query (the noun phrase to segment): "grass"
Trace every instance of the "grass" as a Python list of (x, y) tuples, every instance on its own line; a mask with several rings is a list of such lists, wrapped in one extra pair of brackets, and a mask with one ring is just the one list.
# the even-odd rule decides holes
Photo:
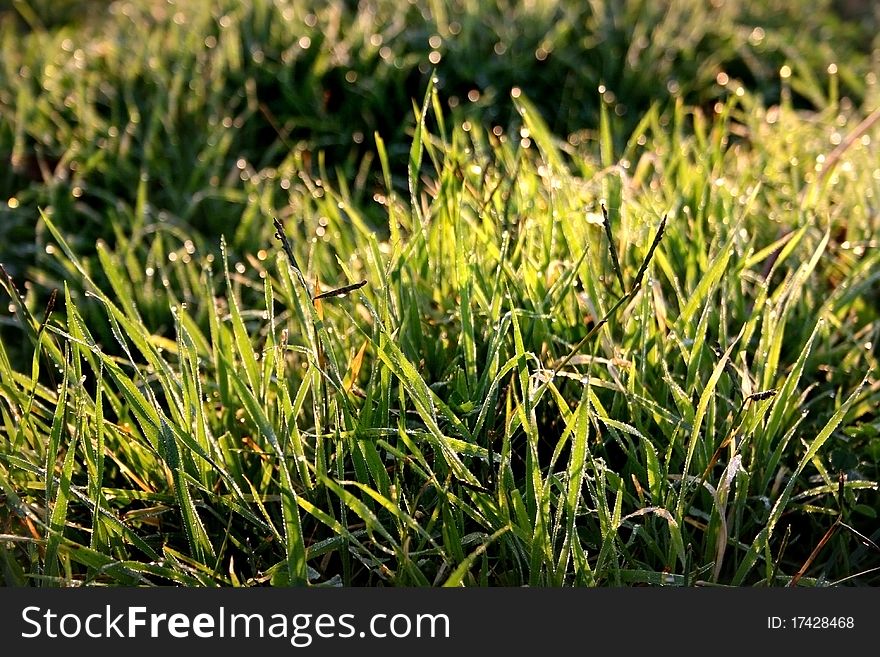
[[(106, 43), (106, 69), (40, 78), (72, 86), (75, 101), (64, 121), (50, 111), (52, 96), (19, 87), (18, 119), (5, 110), (0, 139), (20, 134), (21, 155), (59, 149), (62, 172), (43, 182), (7, 178), (12, 203), (1, 225), (32, 251), (1, 252), (3, 286), (13, 313), (0, 335), (0, 556), (7, 585), (534, 585), (715, 585), (780, 586), (877, 585), (880, 568), (877, 489), (880, 436), (878, 364), (880, 251), (877, 247), (880, 165), (875, 147), (876, 76), (854, 77), (859, 94), (841, 93), (842, 73), (863, 66), (856, 56), (820, 78), (795, 57), (788, 76), (765, 80), (780, 96), (729, 76), (722, 94), (693, 79), (697, 96), (660, 97), (618, 117), (618, 98), (589, 89), (594, 131), (564, 130), (526, 83), (484, 102), (513, 118), (504, 129), (450, 106), (449, 70), (439, 65), (392, 130), (379, 130), (369, 148), (336, 151), (321, 138), (348, 115), (302, 109), (315, 125), (295, 148), (279, 113), (227, 90), (279, 71), (227, 64), (213, 87), (189, 73), (208, 65), (193, 31), (160, 22), (136, 42), (137, 22), (121, 33), (147, 51), (173, 50), (183, 67), (149, 66)], [(120, 124), (92, 93), (104, 78), (126, 72), (115, 91), (131, 127), (91, 150), (70, 151)], [(253, 41), (271, 43), (270, 5), (255, 3), (227, 35), (264, 25)], [(404, 74), (377, 61), (357, 78), (364, 87)], [(331, 3), (340, 22), (368, 28), (367, 19)], [(72, 36), (61, 31), (35, 31), (31, 47)], [(52, 139), (35, 146), (39, 122), (55, 121)], [(655, 19), (639, 14), (620, 23), (638, 33)], [(279, 129), (267, 142), (262, 121), (271, 114)], [(301, 90), (321, 80), (316, 59)], [(138, 122), (131, 123), (132, 100), (145, 97)], [(693, 29), (716, 30), (706, 17), (694, 19)], [(802, 99), (807, 79), (814, 107), (804, 110)], [(558, 54), (577, 51), (560, 35)], [(326, 32), (323, 14), (310, 33)]]

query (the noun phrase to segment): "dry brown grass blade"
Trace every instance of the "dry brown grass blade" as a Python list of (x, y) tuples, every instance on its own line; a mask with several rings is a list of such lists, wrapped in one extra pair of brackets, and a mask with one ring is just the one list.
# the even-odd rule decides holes
[(880, 107), (878, 107), (855, 127), (847, 136), (826, 158), (821, 169), (812, 184), (805, 186), (801, 191), (799, 202), (802, 208), (812, 198), (814, 190), (820, 189), (826, 178), (830, 175), (846, 152), (880, 120)]

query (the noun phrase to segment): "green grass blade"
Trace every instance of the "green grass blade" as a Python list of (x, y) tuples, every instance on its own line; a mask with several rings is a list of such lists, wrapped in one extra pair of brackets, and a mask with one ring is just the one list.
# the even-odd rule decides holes
[(822, 448), (847, 415), (852, 407), (861, 396), (863, 388), (867, 382), (867, 376), (859, 386), (845, 401), (829, 419), (816, 436), (808, 444), (807, 449), (800, 459), (796, 468), (791, 474), (785, 487), (774, 502), (767, 523), (758, 534), (740, 563), (731, 583), (736, 586), (742, 585), (760, 555), (768, 545), (777, 523), (786, 509), (794, 491), (800, 480), (800, 475)]

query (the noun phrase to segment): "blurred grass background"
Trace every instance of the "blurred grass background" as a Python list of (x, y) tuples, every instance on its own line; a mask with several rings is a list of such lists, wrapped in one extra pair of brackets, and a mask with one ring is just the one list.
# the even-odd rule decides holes
[[(595, 138), (601, 95), (618, 117), (617, 149), (651, 106), (669, 107), (675, 99), (708, 109), (742, 86), (771, 106), (789, 92), (796, 107), (821, 108), (827, 104), (826, 71), (834, 63), (837, 93), (859, 106), (868, 94), (877, 33), (874, 21), (845, 22), (827, 1), (806, 12), (796, 3), (780, 1), (568, 2), (383, 1), (319, 3), (315, 9), (298, 2), (41, 2), (32, 0), (8, 3), (1, 11), (3, 62), (0, 72), (1, 150), (10, 163), (0, 181), (0, 195), (16, 199), (16, 208), (3, 208), (2, 242), (22, 245), (2, 258), (16, 275), (42, 257), (41, 236), (34, 234), (34, 210), (37, 205), (59, 209), (61, 228), (88, 249), (98, 238), (114, 240), (113, 225), (139, 225), (133, 214), (139, 190), (150, 200), (147, 210), (211, 238), (229, 231), (231, 247), (256, 251), (259, 232), (239, 227), (241, 215), (250, 215), (246, 181), (228, 184), (243, 172), (276, 168), (294, 152), (304, 169), (317, 178), (321, 161), (329, 177), (350, 181), (355, 200), (368, 199), (376, 190), (374, 133), (382, 135), (395, 172), (406, 162), (413, 98), (419, 98), (433, 70), (444, 102), (457, 123), (468, 118), (505, 132), (518, 124), (508, 97), (514, 87), (532, 100), (552, 131), (574, 143)], [(793, 71), (787, 81), (779, 78), (783, 65)], [(385, 218), (377, 211), (370, 218), (379, 227)], [(146, 177), (144, 190), (133, 182)]]

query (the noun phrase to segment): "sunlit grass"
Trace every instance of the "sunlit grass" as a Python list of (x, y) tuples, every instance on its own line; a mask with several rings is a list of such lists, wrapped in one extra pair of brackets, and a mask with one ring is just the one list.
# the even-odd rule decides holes
[[(681, 101), (651, 106), (634, 123), (615, 117), (615, 102), (597, 98), (597, 129), (581, 140), (555, 134), (524, 90), (494, 100), (517, 118), (508, 129), (494, 131), (447, 110), (447, 97), (432, 82), (409, 107), (406, 149), (375, 134), (367, 172), (330, 171), (320, 156), (273, 141), (276, 159), (238, 165), (220, 128), (192, 127), (211, 149), (189, 159), (156, 151), (157, 139), (140, 150), (104, 149), (107, 170), (131, 201), (112, 202), (88, 229), (72, 230), (72, 210), (89, 217), (88, 200), (38, 186), (22, 194), (21, 214), (43, 193), (31, 216), (42, 252), (29, 266), (0, 276), (12, 314), (0, 341), (0, 559), (6, 584), (359, 585), (780, 585), (877, 584), (880, 565), (877, 522), (880, 437), (878, 362), (880, 159), (873, 145), (876, 97), (857, 105), (839, 98), (830, 79), (816, 82), (818, 111), (800, 111), (786, 96), (775, 106), (744, 90), (707, 109)], [(212, 176), (221, 219), (192, 210), (208, 198), (198, 192)], [(221, 118), (229, 100), (205, 88), (191, 91)], [(96, 107), (83, 105), (74, 130), (98, 130)]]

